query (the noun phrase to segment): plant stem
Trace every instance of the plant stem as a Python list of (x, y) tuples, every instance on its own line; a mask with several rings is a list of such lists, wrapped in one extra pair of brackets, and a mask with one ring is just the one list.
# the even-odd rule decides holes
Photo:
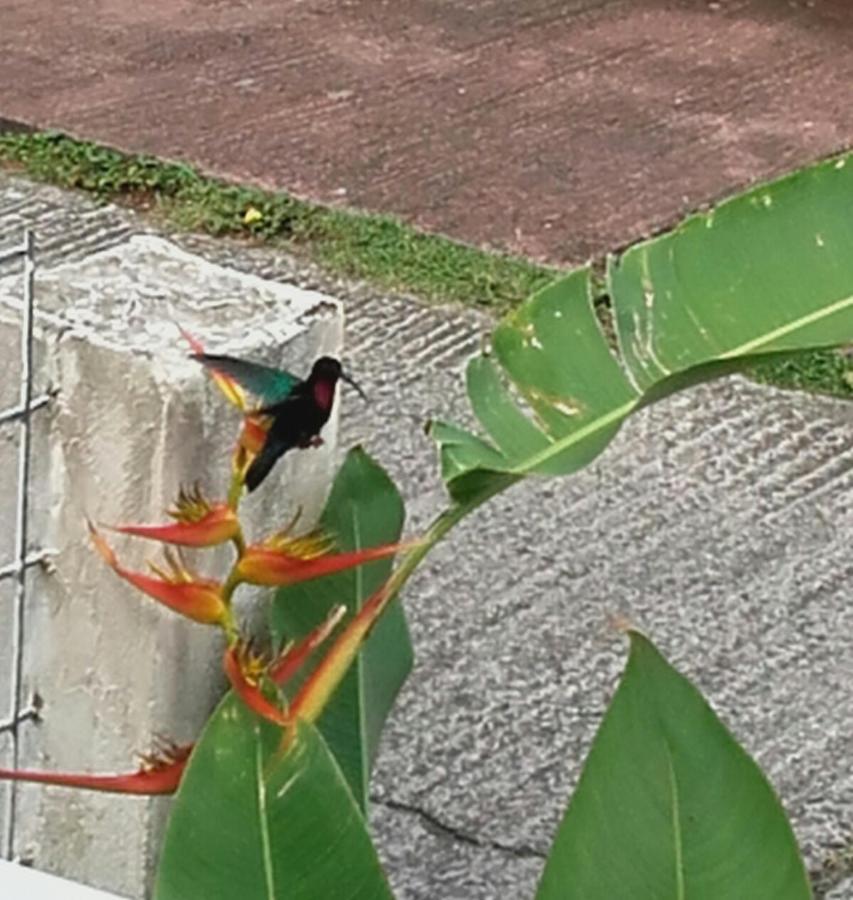
[(422, 541), (418, 542), (406, 553), (386, 584), (391, 599), (397, 595), (420, 563), (429, 553), (459, 521), (488, 500), (508, 487), (513, 481), (494, 481), (484, 487), (465, 502), (457, 502), (440, 513), (433, 521), (427, 530)]
[[(404, 556), (401, 562), (383, 586), (367, 600), (365, 604), (337, 637), (326, 654), (292, 700), (290, 710), (293, 717), (313, 722), (318, 719), (341, 682), (381, 616), (427, 554), (462, 518), (506, 485), (500, 482), (493, 482), (490, 486), (464, 503), (457, 503), (443, 512), (434, 520), (421, 541), (415, 544)], [(289, 746), (290, 739), (286, 734), (282, 746), (284, 750)]]
[(465, 504), (456, 504), (443, 511), (433, 522), (427, 530), (423, 540), (408, 550), (390, 577), (387, 586), (390, 599), (397, 595), (419, 564), (450, 530), (466, 515), (492, 495), (492, 491)]
[(221, 598), (226, 605), (230, 605), (232, 595), (237, 586), (243, 581), (237, 573), (237, 563), (235, 562), (224, 583), (221, 592)]
[(238, 559), (244, 554), (246, 547), (245, 539), (241, 528), (235, 536), (233, 537), (232, 542), (234, 545), (237, 553)]

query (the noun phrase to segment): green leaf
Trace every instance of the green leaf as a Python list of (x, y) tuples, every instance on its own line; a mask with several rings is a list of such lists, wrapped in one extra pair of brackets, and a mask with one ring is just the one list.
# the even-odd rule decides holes
[(298, 726), (295, 745), (286, 754), (281, 751), (282, 730), (258, 718), (230, 694), (214, 713), (193, 753), (172, 808), (157, 877), (155, 900), (328, 900), (333, 897), (345, 900), (391, 900), (391, 894), (362, 817), (340, 769), (316, 729), (304, 723)]
[(690, 217), (671, 233), (642, 243), (608, 260), (607, 277), (612, 323), (618, 349), (610, 344), (595, 308), (590, 268), (578, 269), (534, 295), (495, 330), (492, 354), (473, 359), (468, 368), (468, 397), (488, 440), (439, 422), (432, 429), (441, 451), (442, 473), (452, 495), (459, 503), (474, 503), (527, 474), (566, 475), (586, 465), (604, 449), (631, 411), (686, 386), (791, 351), (844, 345), (853, 338), (853, 153), (812, 166), (725, 202), (709, 212)]
[[(362, 810), (366, 810), (369, 776), (376, 755), (383, 725), (395, 698), (412, 667), (413, 651), (402, 607), (396, 600), (385, 612), (317, 724), (338, 761)], [(360, 448), (351, 449), (336, 478), (319, 523), (334, 536), (339, 550), (348, 550), (397, 541), (402, 531), (405, 510), (398, 490), (385, 471)], [(387, 578), (393, 565), (389, 559), (309, 582), (278, 590), (271, 613), (271, 627), (276, 640), (301, 637), (318, 624), (333, 606), (344, 603), (352, 614)]]
[(631, 651), (626, 670), (595, 739), (567, 813), (560, 826), (536, 896), (538, 900), (794, 900), (809, 900), (811, 893), (793, 834), (778, 799), (760, 770), (716, 716), (696, 688), (668, 664), (646, 637), (631, 633)]

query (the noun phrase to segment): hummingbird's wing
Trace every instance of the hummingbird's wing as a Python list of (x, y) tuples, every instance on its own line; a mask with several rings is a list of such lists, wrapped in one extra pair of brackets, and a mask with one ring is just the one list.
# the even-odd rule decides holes
[(194, 359), (213, 370), (218, 371), (232, 378), (244, 388), (262, 400), (265, 405), (273, 405), (286, 399), (302, 380), (291, 373), (261, 364), (235, 358), (230, 356), (198, 353), (191, 355)]

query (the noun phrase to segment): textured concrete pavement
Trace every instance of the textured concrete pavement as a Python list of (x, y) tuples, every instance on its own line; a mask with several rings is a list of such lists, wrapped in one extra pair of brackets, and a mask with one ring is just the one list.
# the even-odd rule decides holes
[[(531, 897), (549, 842), (625, 658), (624, 640), (608, 625), (613, 614), (625, 615), (644, 628), (681, 671), (694, 678), (724, 720), (763, 766), (781, 795), (812, 870), (823, 870), (853, 839), (853, 640), (853, 607), (848, 600), (853, 566), (853, 407), (822, 398), (779, 392), (732, 378), (670, 399), (633, 419), (598, 462), (574, 478), (523, 483), (472, 516), (430, 558), (405, 594), (418, 660), (387, 729), (373, 787), (375, 832), (400, 900), (524, 900)], [(411, 299), (377, 294), (368, 286), (335, 280), (278, 252), (187, 236), (179, 242), (213, 260), (337, 295), (346, 300), (348, 363), (373, 399), (369, 408), (349, 403), (343, 412), (341, 446), (362, 440), (399, 481), (413, 525), (424, 524), (444, 502), (431, 445), (420, 427), (428, 416), (465, 417), (461, 370), (489, 322), (465, 311), (423, 307)], [(47, 259), (78, 255), (146, 226), (135, 217), (47, 187), (28, 188), (26, 202), (9, 203), (11, 180), (0, 178), (0, 219), (5, 229), (24, 218), (36, 227)], [(853, 887), (839, 868), (831, 878), (832, 900), (853, 897)]]
[(492, 0), (308, 0), (288, 4), (277, 0), (31, 0), (4, 5), (0, 27), (0, 117), (57, 128), (90, 140), (190, 161), (228, 178), (253, 181), (330, 203), (400, 214), (415, 225), (557, 262), (581, 262), (673, 220), (684, 210), (853, 143), (853, 7), (848, 0)]

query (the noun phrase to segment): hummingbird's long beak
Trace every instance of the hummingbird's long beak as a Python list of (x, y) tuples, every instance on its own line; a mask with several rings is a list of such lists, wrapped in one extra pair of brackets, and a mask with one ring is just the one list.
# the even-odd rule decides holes
[(351, 376), (342, 371), (340, 376), (344, 381), (353, 386), (365, 402), (369, 402), (366, 394), (363, 390)]

